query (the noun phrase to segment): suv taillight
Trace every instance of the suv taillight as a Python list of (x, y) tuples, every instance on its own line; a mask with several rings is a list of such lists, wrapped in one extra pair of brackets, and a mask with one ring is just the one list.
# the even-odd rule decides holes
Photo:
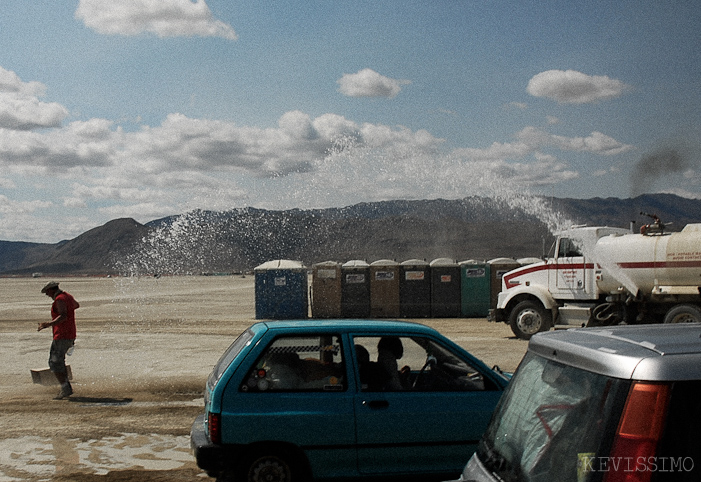
[(211, 413), (211, 411), (208, 415), (208, 430), (210, 441), (215, 444), (221, 444), (221, 415), (216, 413)]
[(658, 443), (662, 435), (665, 423), (670, 392), (670, 386), (666, 384), (638, 382), (634, 382), (630, 390), (616, 434), (608, 462), (608, 470), (604, 481), (609, 482), (649, 482), (653, 473), (649, 468), (649, 462), (655, 458)]

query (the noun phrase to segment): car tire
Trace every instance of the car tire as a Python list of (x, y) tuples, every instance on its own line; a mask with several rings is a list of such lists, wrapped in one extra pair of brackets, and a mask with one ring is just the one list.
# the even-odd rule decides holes
[(528, 300), (517, 304), (511, 312), (509, 318), (509, 324), (514, 334), (519, 338), (525, 340), (529, 340), (531, 336), (539, 332), (549, 330), (552, 322), (552, 316), (550, 312), (543, 307), (540, 303)]
[(687, 304), (681, 304), (673, 307), (667, 312), (664, 318), (664, 323), (678, 323), (701, 322), (701, 308), (695, 305)]
[(283, 450), (264, 450), (258, 449), (251, 453), (244, 461), (239, 472), (239, 477), (235, 480), (243, 482), (295, 482), (298, 480), (299, 472), (297, 467), (291, 454)]

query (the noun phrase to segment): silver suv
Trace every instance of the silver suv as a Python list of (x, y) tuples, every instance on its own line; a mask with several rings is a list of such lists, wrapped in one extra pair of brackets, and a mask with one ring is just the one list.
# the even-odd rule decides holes
[(585, 328), (537, 334), (531, 338), (527, 352), (497, 407), (475, 453), (463, 471), (459, 481), (545, 481), (550, 482), (701, 481), (701, 324), (621, 326), (604, 328)]

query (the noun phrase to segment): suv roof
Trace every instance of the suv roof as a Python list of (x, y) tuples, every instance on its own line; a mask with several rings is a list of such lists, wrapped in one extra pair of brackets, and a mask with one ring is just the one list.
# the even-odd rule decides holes
[(532, 337), (528, 349), (543, 357), (600, 374), (618, 378), (650, 381), (701, 380), (701, 323), (684, 323), (683, 324), (622, 326), (593, 328), (581, 328), (540, 333)]

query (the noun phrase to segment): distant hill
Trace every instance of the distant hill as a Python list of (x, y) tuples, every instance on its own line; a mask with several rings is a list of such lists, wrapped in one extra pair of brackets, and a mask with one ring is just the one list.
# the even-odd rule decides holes
[[(342, 208), (276, 211), (246, 208), (222, 212), (198, 211), (155, 220), (143, 225), (132, 219), (118, 219), (90, 230), (74, 239), (55, 244), (0, 241), (0, 275), (28, 275), (39, 273), (46, 275), (155, 274), (246, 271), (266, 261), (277, 259), (293, 259), (302, 261), (308, 266), (320, 261), (362, 259), (370, 262), (380, 259), (404, 260), (418, 258), (428, 261), (444, 256), (459, 261), (469, 259), (489, 260), (498, 257), (539, 257), (550, 247), (554, 238), (545, 222), (527, 205), (476, 197), (459, 200), (393, 201), (358, 204)], [(701, 200), (691, 200), (671, 195), (642, 195), (632, 199), (601, 198), (585, 199), (538, 198), (539, 203), (577, 224), (627, 226), (633, 221), (640, 225), (650, 221), (641, 212), (655, 213), (675, 231), (692, 222), (701, 222)]]

